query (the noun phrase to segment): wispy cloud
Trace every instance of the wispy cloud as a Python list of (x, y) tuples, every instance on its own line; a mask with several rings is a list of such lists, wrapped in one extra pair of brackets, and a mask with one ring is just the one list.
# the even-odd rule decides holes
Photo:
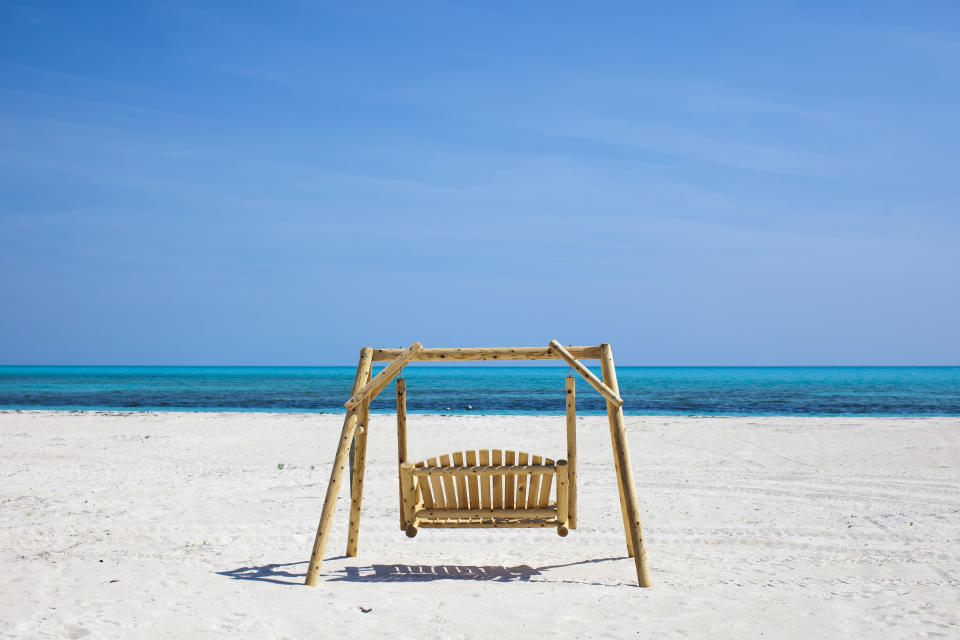
[(949, 35), (940, 33), (912, 31), (904, 31), (888, 34), (889, 41), (904, 47), (929, 53), (948, 56), (952, 59), (960, 53), (960, 39), (954, 34)]

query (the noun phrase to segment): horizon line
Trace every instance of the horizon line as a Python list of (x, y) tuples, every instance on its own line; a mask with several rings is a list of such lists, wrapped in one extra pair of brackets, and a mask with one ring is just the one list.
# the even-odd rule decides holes
[[(76, 367), (156, 368), (308, 368), (333, 367), (355, 368), (356, 364), (102, 364), (48, 364), (16, 364), (0, 363), (0, 368), (29, 367), (57, 367), (61, 368)], [(866, 367), (885, 368), (913, 367), (918, 368), (960, 368), (960, 364), (625, 364), (619, 363), (617, 367), (678, 368), (862, 368)], [(406, 366), (429, 367), (527, 367), (531, 366), (565, 368), (570, 368), (566, 363), (543, 360), (490, 360), (488, 361), (419, 361), (411, 362)], [(386, 366), (387, 362), (373, 364), (373, 366)], [(597, 364), (588, 364), (588, 366), (600, 366)]]

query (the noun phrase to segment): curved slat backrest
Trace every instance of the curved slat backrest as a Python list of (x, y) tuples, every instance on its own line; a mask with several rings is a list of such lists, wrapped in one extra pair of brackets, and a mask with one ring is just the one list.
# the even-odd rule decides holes
[(416, 463), (415, 467), (441, 467), (438, 471), (425, 477), (421, 476), (418, 482), (419, 495), (424, 508), (486, 509), (490, 508), (527, 509), (549, 506), (554, 473), (534, 473), (508, 474), (492, 471), (469, 475), (443, 474), (442, 467), (525, 465), (540, 465), (555, 466), (555, 460), (512, 450), (485, 449), (457, 452)]

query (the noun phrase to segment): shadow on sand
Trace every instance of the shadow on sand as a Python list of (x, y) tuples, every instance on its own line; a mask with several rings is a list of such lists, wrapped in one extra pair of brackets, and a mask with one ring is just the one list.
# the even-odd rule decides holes
[[(622, 558), (609, 557), (533, 568), (527, 565), (521, 565), (510, 567), (502, 566), (377, 564), (362, 566), (349, 566), (329, 577), (327, 581), (373, 582), (416, 582), (453, 579), (458, 580), (491, 581), (505, 582), (530, 580), (534, 576), (538, 576), (547, 570), (577, 565), (613, 561)], [(307, 561), (290, 563), (280, 563), (243, 567), (215, 573), (234, 579), (255, 581), (286, 585), (303, 585)], [(345, 555), (324, 560), (326, 561), (344, 559)]]

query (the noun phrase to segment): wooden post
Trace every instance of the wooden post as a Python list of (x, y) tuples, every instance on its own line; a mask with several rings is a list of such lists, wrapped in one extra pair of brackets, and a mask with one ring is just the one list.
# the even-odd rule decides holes
[(350, 500), (352, 504), (356, 496), (357, 489), (356, 474), (356, 461), (358, 442), (361, 438), (361, 434), (364, 430), (358, 414), (357, 426), (356, 426), (348, 457), (348, 465), (347, 476), (349, 479), (348, 487)]
[(566, 460), (558, 460), (556, 464), (557, 486), (557, 509), (558, 535), (564, 537), (568, 534), (569, 528), (569, 503), (568, 480), (568, 465)]
[(565, 384), (566, 414), (567, 456), (569, 489), (569, 529), (577, 529), (577, 493), (576, 448), (576, 409), (575, 384), (576, 380), (572, 375), (566, 377)]
[[(323, 557), (332, 525), (335, 508), (357, 422), (357, 414), (353, 411), (348, 411), (345, 417), (336, 456), (331, 470), (331, 474), (306, 576), (305, 585), (315, 586), (318, 580), (323, 561)], [(361, 352), (357, 374), (355, 378), (355, 392), (359, 387), (358, 381), (363, 381), (367, 377), (361, 373), (372, 365), (372, 349), (365, 347)]]
[[(405, 378), (397, 378), (396, 383), (397, 411), (397, 432), (398, 454), (398, 462), (401, 468), (404, 463), (408, 462), (407, 457), (407, 448), (406, 425), (407, 416), (406, 409), (406, 399)], [(400, 528), (405, 531), (407, 529), (408, 521), (405, 515), (402, 481), (400, 487)]]
[[(417, 532), (417, 519), (415, 515), (416, 506), (418, 502), (417, 497), (417, 479), (415, 479), (413, 474), (414, 464), (405, 462), (400, 465), (399, 473), (401, 492), (401, 509), (405, 520), (409, 523), (405, 528), (406, 535), (413, 538)], [(420, 481), (427, 481), (425, 478)]]
[[(367, 397), (359, 406), (356, 432), (354, 437), (355, 455), (351, 471), (351, 506), (346, 553), (347, 557), (356, 557), (357, 553), (362, 502), (363, 496), (363, 486), (365, 474), (365, 467), (371, 398)], [(365, 368), (363, 384), (367, 383), (371, 379), (372, 359)]]
[(357, 421), (357, 415), (353, 412), (348, 412), (346, 416), (341, 434), (340, 443), (333, 465), (322, 512), (312, 552), (305, 583), (310, 586), (316, 586), (323, 559), (323, 554), (328, 541), (337, 499), (347, 460), (348, 453)]
[[(626, 541), (627, 553), (629, 557), (634, 557), (634, 549), (631, 535), (629, 533), (629, 517), (626, 505), (626, 500), (624, 495), (622, 478), (619, 464), (614, 459), (617, 480), (619, 499), (621, 507), (622, 519), (624, 527)], [(611, 442), (614, 437), (612, 426), (611, 429)]]
[[(629, 451), (627, 443), (622, 407), (607, 399), (607, 411), (611, 430), (614, 458), (619, 471), (619, 478), (623, 493), (623, 503), (626, 508), (627, 521), (626, 533), (634, 551), (634, 558), (638, 579), (638, 584), (642, 587), (650, 587), (651, 583), (645, 548)], [(605, 384), (619, 396), (619, 388), (610, 344), (601, 344), (601, 363)]]
[(351, 479), (348, 487), (349, 491), (349, 496), (352, 502), (354, 495), (353, 479), (355, 474), (356, 441), (356, 434), (355, 432), (348, 455), (348, 477)]

